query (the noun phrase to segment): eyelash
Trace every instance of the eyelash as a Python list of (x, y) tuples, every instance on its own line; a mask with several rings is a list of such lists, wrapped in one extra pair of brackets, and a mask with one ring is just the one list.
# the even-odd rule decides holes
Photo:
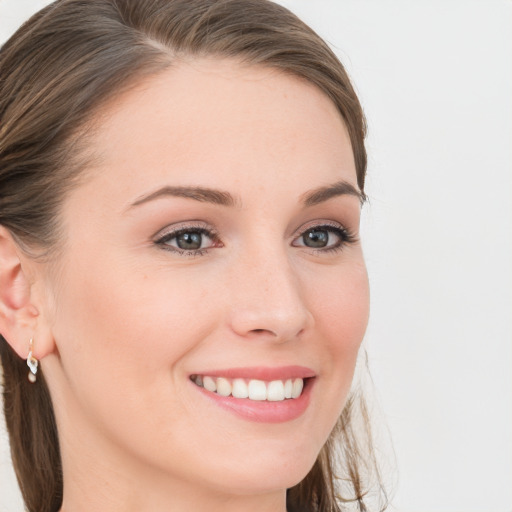
[[(201, 225), (188, 225), (167, 232), (157, 238), (154, 243), (159, 246), (160, 246), (165, 250), (187, 257), (202, 256), (206, 254), (210, 249), (220, 247), (223, 245), (217, 232), (211, 228), (207, 228)], [(167, 243), (186, 233), (198, 233), (211, 239), (214, 245), (212, 247), (190, 250), (182, 249), (169, 245)]]
[(309, 249), (316, 254), (330, 254), (340, 252), (348, 245), (354, 244), (358, 242), (358, 237), (346, 228), (338, 224), (322, 223), (320, 224), (316, 224), (309, 226), (301, 232), (299, 236), (295, 238), (295, 240), (302, 239), (305, 235), (307, 233), (311, 231), (326, 231), (330, 234), (335, 234), (340, 240), (330, 247), (320, 248), (312, 248), (305, 245), (294, 246)]
[[(155, 239), (154, 243), (163, 249), (186, 257), (194, 257), (206, 255), (212, 248), (218, 248), (223, 246), (218, 233), (214, 230), (200, 225), (188, 225), (165, 233)], [(298, 235), (293, 241), (303, 238), (309, 231), (326, 231), (330, 234), (336, 235), (340, 240), (330, 247), (320, 248), (315, 248), (304, 245), (294, 245), (294, 247), (300, 247), (308, 249), (316, 254), (319, 253), (325, 254), (338, 252), (344, 249), (348, 245), (356, 243), (359, 239), (346, 228), (336, 224), (322, 223), (309, 226)], [(211, 247), (189, 250), (183, 249), (169, 245), (168, 242), (186, 233), (197, 233), (208, 237), (213, 243)]]

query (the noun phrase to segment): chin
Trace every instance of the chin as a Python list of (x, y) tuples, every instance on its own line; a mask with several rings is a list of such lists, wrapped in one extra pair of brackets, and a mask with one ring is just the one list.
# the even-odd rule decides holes
[(293, 487), (302, 481), (307, 475), (316, 461), (317, 453), (307, 453), (296, 448), (288, 453), (281, 453), (271, 452), (266, 454), (258, 453), (252, 459), (247, 457), (242, 460), (237, 460), (233, 466), (227, 467), (228, 461), (224, 460), (221, 468), (216, 471), (217, 475), (222, 475), (222, 481), (220, 485), (228, 492), (241, 495), (246, 494), (257, 494), (281, 491)]

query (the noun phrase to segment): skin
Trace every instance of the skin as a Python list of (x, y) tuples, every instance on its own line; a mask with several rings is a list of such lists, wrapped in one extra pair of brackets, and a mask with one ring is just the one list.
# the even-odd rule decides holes
[[(341, 194), (307, 207), (302, 200), (310, 192), (342, 180), (358, 190), (352, 150), (344, 123), (332, 102), (315, 86), (273, 70), (244, 66), (232, 61), (206, 59), (184, 62), (145, 81), (103, 109), (90, 149), (98, 164), (87, 171), (87, 179), (67, 195), (61, 213), (65, 239), (57, 264), (36, 263), (16, 251), (20, 259), (18, 309), (25, 308), (25, 324), (3, 328), (20, 354), (26, 357), (27, 334), (35, 335), (35, 355), (40, 359), (54, 402), (61, 443), (64, 475), (63, 511), (285, 511), (285, 492), (306, 476), (338, 418), (349, 392), (358, 352), (367, 324), (369, 299), (367, 276), (358, 234), (361, 203), (355, 194)], [(247, 421), (206, 400), (189, 378), (189, 374), (234, 367), (300, 365), (313, 369), (316, 375), (308, 409), (297, 419), (275, 424)], [(166, 195), (132, 206), (143, 197), (165, 186), (197, 186), (226, 191), (236, 199), (231, 206)], [(157, 239), (177, 228), (214, 230), (216, 236), (202, 238), (202, 251), (179, 252), (174, 238), (158, 244)], [(350, 244), (332, 228), (322, 228), (329, 240), (328, 247), (317, 249), (305, 246), (304, 231), (326, 224), (348, 230), (354, 239)]]

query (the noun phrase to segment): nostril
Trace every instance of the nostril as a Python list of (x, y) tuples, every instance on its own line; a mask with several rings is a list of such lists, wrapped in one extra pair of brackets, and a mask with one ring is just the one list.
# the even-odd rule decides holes
[(297, 338), (310, 326), (312, 317), (310, 312), (306, 309), (304, 305), (292, 305), (284, 307), (275, 306), (271, 304), (262, 305), (259, 301), (257, 304), (248, 305), (244, 307), (235, 307), (231, 312), (229, 320), (230, 326), (234, 332), (243, 337), (255, 340), (274, 340), (286, 341)]
[(249, 334), (251, 335), (260, 336), (265, 335), (269, 336), (274, 337), (278, 336), (277, 333), (269, 329), (259, 328), (255, 329), (251, 329)]

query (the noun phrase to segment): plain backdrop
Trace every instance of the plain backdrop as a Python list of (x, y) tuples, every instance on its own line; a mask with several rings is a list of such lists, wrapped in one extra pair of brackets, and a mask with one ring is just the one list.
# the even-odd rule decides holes
[[(511, 275), (512, 111), (512, 2), (501, 0), (282, 0), (331, 44), (351, 74), (369, 122), (368, 150), (370, 155), (367, 191), (371, 201), (364, 208), (363, 237), (372, 290), (371, 318), (366, 341), (381, 414), (378, 428), (391, 431), (398, 468), (387, 476), (395, 480), (392, 510), (407, 512), (512, 512), (512, 279)], [(5, 429), (0, 425), (0, 512), (19, 512), (23, 509), (10, 464)], [(31, 0), (0, 0), (0, 41), (4, 41), (24, 19), (47, 2)]]

